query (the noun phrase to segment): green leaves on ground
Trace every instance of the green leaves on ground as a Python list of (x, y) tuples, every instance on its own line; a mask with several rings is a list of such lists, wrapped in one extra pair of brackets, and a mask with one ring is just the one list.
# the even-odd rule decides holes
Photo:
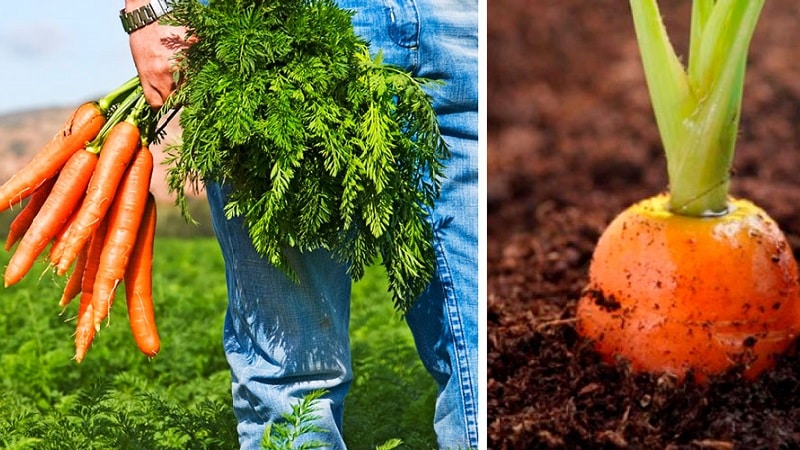
[[(230, 386), (230, 373), (222, 348), (222, 333), (227, 301), (224, 265), (216, 240), (209, 238), (179, 240), (159, 236), (156, 241), (153, 284), (158, 324), (163, 343), (161, 353), (151, 360), (141, 354), (132, 340), (124, 298), (116, 298), (109, 320), (82, 364), (74, 363), (74, 318), (78, 305), (74, 302), (64, 312), (57, 305), (63, 281), (50, 276), (44, 263), (38, 264), (33, 271), (44, 274), (41, 278), (28, 277), (2, 293), (0, 310), (0, 449), (238, 449)], [(434, 449), (435, 437), (432, 425), (436, 385), (419, 360), (409, 328), (392, 313), (385, 274), (379, 266), (370, 266), (361, 281), (354, 284), (351, 326), (354, 381), (344, 407), (345, 440), (349, 448), (370, 449), (393, 438), (402, 438), (404, 449)], [(0, 266), (8, 263), (8, 252), (0, 252)], [(12, 215), (0, 214), (0, 223)]]
[(192, 0), (177, 1), (173, 20), (188, 27), (198, 42), (182, 53), (181, 70), (186, 81), (175, 100), (185, 106), (181, 116), (183, 143), (169, 151), (169, 184), (182, 202), (184, 185), (208, 181), (228, 183), (233, 189), (225, 210), (229, 217), (243, 216), (256, 249), (289, 275), (295, 275), (283, 251), (288, 246), (304, 251), (324, 247), (347, 265), (354, 280), (362, 278), (365, 267), (380, 258), (387, 270), (394, 302), (404, 312), (432, 278), (435, 261), (432, 246), (432, 228), (425, 219), (438, 196), (444, 161), (449, 155), (429, 98), (423, 87), (430, 82), (383, 63), (380, 54), (373, 58), (365, 41), (355, 35), (348, 12), (337, 7), (332, 0), (282, 1), (211, 1), (207, 8)]

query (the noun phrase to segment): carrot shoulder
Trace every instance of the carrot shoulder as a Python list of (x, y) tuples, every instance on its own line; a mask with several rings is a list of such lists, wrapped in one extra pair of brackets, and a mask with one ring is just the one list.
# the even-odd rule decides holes
[(139, 349), (149, 357), (155, 356), (160, 349), (160, 340), (156, 325), (152, 294), (152, 264), (154, 240), (157, 218), (155, 202), (153, 196), (149, 194), (137, 237), (135, 246), (126, 270), (124, 279), (129, 320), (134, 339)]
[(44, 182), (55, 175), (75, 152), (85, 147), (89, 141), (93, 140), (98, 134), (106, 120), (103, 112), (96, 102), (88, 102), (79, 106), (73, 113), (58, 133), (36, 154), (32, 160), (0, 187), (0, 212), (18, 203), (33, 193)]
[(131, 164), (126, 171), (121, 182), (108, 214), (108, 230), (101, 254), (92, 297), (95, 327), (99, 326), (100, 322), (108, 316), (117, 286), (123, 280), (128, 261), (133, 250), (149, 193), (150, 184), (153, 167), (153, 157), (147, 146), (142, 146), (137, 152)]
[(57, 265), (57, 271), (58, 275), (64, 275), (75, 260), (80, 250), (86, 243), (97, 229), (109, 209), (118, 186), (128, 165), (140, 144), (140, 133), (138, 127), (131, 121), (126, 120), (115, 124), (102, 144), (95, 172), (90, 181), (84, 198), (74, 222), (68, 231), (63, 246), (60, 259)]
[(67, 221), (80, 200), (92, 175), (97, 159), (96, 155), (87, 151), (81, 150), (74, 153), (61, 171), (45, 202), (22, 238), (6, 269), (4, 279), (6, 287), (15, 284), (25, 276), (34, 263), (36, 259), (50, 241), (61, 229)]

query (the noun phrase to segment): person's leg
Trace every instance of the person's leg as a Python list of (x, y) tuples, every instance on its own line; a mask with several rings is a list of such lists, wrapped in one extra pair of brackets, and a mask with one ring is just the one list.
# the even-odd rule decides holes
[(435, 231), (435, 248), (437, 255), (437, 274), (429, 288), (408, 313), (407, 318), (423, 363), (439, 384), (434, 424), (440, 448), (477, 448), (478, 440), (478, 182), (478, 0), (386, 0), (367, 2), (360, 0), (339, 0), (340, 6), (354, 11), (353, 23), (357, 33), (371, 43), (371, 52), (383, 51), (384, 62), (405, 68), (417, 76), (443, 81), (444, 85), (431, 87), (428, 91), (432, 96), (442, 132), (452, 153), (447, 165), (441, 195), (431, 216)]
[(453, 156), (447, 161), (441, 196), (437, 201), (430, 218), (434, 226), (434, 244), (437, 257), (436, 277), (427, 290), (406, 315), (423, 363), (439, 384), (434, 423), (440, 448), (478, 448), (478, 172), (478, 98), (477, 0), (419, 0), (421, 27), (419, 76), (444, 80), (445, 85), (430, 89), (439, 120), (440, 127)]
[(319, 400), (317, 414), (320, 418), (315, 424), (329, 432), (307, 437), (329, 443), (333, 449), (345, 449), (342, 434), (342, 411), (344, 399), (352, 378), (348, 332), (351, 282), (344, 266), (334, 261), (327, 252), (319, 251), (303, 254), (296, 252), (290, 253), (293, 266), (299, 277), (300, 283), (293, 282), (256, 253), (241, 219), (225, 219), (223, 208), (226, 201), (226, 189), (210, 183), (206, 188), (213, 224), (225, 262), (229, 302), (224, 329), (224, 349), (231, 368), (234, 412), (237, 418), (241, 449), (259, 449), (266, 425), (277, 420), (304, 396), (315, 390), (327, 390), (328, 394)]

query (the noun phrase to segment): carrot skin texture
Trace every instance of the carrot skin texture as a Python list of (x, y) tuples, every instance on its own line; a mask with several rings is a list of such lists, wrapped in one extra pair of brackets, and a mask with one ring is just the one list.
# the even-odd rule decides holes
[(99, 267), (94, 286), (92, 301), (95, 326), (99, 327), (102, 320), (106, 318), (111, 307), (116, 289), (123, 280), (130, 256), (133, 250), (149, 194), (150, 183), (153, 167), (153, 157), (147, 146), (142, 146), (136, 153), (133, 160), (124, 175), (107, 216), (108, 223), (106, 236), (99, 262)]
[(140, 351), (149, 357), (153, 357), (160, 351), (160, 338), (157, 330), (152, 295), (152, 266), (154, 239), (157, 220), (156, 205), (153, 195), (149, 194), (133, 252), (126, 270), (124, 279), (129, 320), (134, 339)]
[(74, 223), (77, 216), (78, 209), (76, 209), (62, 228), (62, 229), (54, 238), (48, 255), (51, 265), (56, 266), (60, 260), (60, 257), (63, 251), (63, 246), (67, 235)]
[(140, 147), (140, 133), (136, 125), (127, 121), (123, 121), (114, 125), (102, 146), (95, 170), (76, 218), (65, 239), (61, 256), (57, 265), (57, 275), (64, 275), (77, 257), (78, 253), (98, 227), (111, 205), (114, 196), (121, 179), (135, 152)]
[(7, 238), (4, 250), (9, 251), (24, 234), (30, 226), (33, 220), (46, 200), (55, 181), (55, 177), (49, 179), (43, 184), (30, 196), (30, 200), (10, 224)]
[(87, 256), (81, 283), (81, 289), (75, 340), (75, 345), (76, 349), (75, 360), (80, 363), (84, 358), (96, 334), (97, 330), (94, 325), (92, 302), (92, 294), (100, 256), (105, 238), (107, 227), (107, 222), (103, 220), (88, 244), (87, 251)]
[(86, 266), (88, 255), (88, 246), (85, 246), (78, 255), (73, 271), (68, 279), (59, 302), (59, 306), (66, 307), (77, 296), (81, 293), (82, 287), (82, 281)]
[(7, 266), (4, 277), (5, 287), (10, 286), (18, 282), (25, 276), (52, 238), (60, 231), (79, 202), (93, 173), (97, 160), (97, 156), (91, 152), (80, 150), (73, 154), (64, 166), (43, 205), (19, 243), (17, 248)]
[(0, 187), (0, 212), (18, 203), (28, 196), (47, 179), (54, 176), (75, 152), (85, 147), (87, 143), (96, 137), (106, 120), (103, 113), (95, 102), (86, 102), (78, 107), (63, 126), (61, 130), (19, 171)]
[(620, 356), (629, 362), (633, 372), (671, 373), (682, 379), (691, 372), (698, 383), (703, 382), (741, 363), (746, 378), (752, 379), (775, 364), (776, 356), (789, 350), (800, 332), (800, 293), (797, 282), (797, 267), (790, 246), (774, 221), (752, 203), (739, 200), (730, 201), (735, 210), (721, 217), (695, 218), (673, 215), (666, 210), (666, 195), (638, 203), (622, 213), (611, 223), (598, 241), (590, 268), (590, 281), (579, 302), (576, 313), (578, 332), (593, 341), (598, 352), (610, 363)]

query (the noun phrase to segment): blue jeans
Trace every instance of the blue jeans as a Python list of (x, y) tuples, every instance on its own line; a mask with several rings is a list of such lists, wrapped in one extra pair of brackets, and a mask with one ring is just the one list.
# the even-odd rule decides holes
[[(478, 134), (478, 4), (477, 0), (340, 0), (340, 6), (355, 11), (353, 22), (357, 33), (369, 41), (373, 51), (382, 50), (385, 62), (410, 70), (417, 76), (443, 80), (446, 84), (430, 89), (441, 128), (453, 156), (448, 160), (442, 194), (430, 216), (433, 225), (437, 263), (435, 278), (406, 316), (422, 362), (439, 386), (433, 425), (440, 448), (477, 448), (478, 444)], [(214, 227), (225, 261), (229, 300), (224, 330), (224, 347), (232, 373), (232, 391), (241, 449), (258, 449), (266, 424), (276, 420), (309, 392), (322, 389), (328, 392), (318, 404), (318, 426), (330, 432), (308, 437), (328, 442), (333, 449), (345, 449), (342, 433), (343, 402), (352, 380), (348, 330), (351, 282), (344, 268), (323, 251), (289, 254), (301, 282), (296, 284), (266, 262), (254, 250), (241, 219), (225, 220), (223, 209), (227, 192), (225, 187), (209, 183), (207, 190)]]

